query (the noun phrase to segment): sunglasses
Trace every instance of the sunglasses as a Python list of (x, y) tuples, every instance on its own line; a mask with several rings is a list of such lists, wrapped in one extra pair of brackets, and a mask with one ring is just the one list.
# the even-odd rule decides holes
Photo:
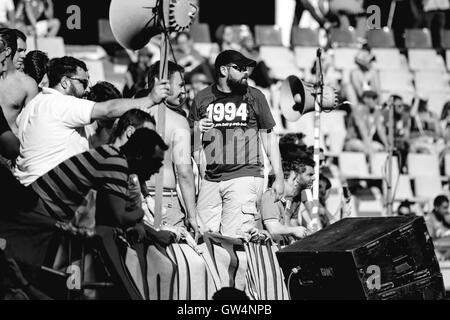
[(83, 79), (72, 77), (67, 77), (70, 79), (79, 81), (83, 86), (84, 89), (86, 90), (89, 85), (89, 80), (87, 79)]
[(245, 72), (249, 69), (247, 68), (249, 67), (245, 66), (231, 65), (227, 66), (230, 67), (240, 72)]

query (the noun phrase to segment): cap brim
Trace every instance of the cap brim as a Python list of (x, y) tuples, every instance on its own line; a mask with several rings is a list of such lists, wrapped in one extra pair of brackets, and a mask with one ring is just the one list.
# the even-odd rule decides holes
[(256, 62), (255, 60), (249, 59), (245, 57), (243, 59), (239, 59), (241, 60), (235, 62), (237, 65), (247, 67), (255, 67), (257, 63)]

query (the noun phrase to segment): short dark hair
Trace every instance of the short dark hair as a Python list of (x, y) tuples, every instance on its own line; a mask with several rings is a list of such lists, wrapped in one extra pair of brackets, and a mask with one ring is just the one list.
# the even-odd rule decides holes
[(145, 122), (150, 122), (155, 125), (156, 125), (154, 118), (148, 113), (138, 109), (131, 109), (123, 114), (119, 119), (115, 128), (111, 136), (111, 142), (122, 135), (125, 131), (128, 126), (132, 126), (137, 129), (142, 128)]
[(322, 181), (324, 181), (326, 185), (326, 190), (327, 190), (331, 189), (332, 185), (330, 180), (325, 176), (321, 174), (319, 177), (319, 182)]
[(134, 134), (130, 138), (121, 148), (121, 150), (125, 155), (129, 159), (150, 159), (154, 153), (156, 146), (159, 146), (161, 150), (165, 151), (168, 150), (168, 147), (163, 140), (160, 135), (153, 130), (146, 128), (141, 128), (136, 130)]
[(77, 66), (87, 72), (88, 70), (86, 64), (82, 61), (78, 59), (69, 56), (65, 56), (60, 58), (54, 58), (50, 60), (47, 72), (49, 81), (49, 87), (52, 88), (59, 84), (61, 80), (64, 76), (69, 77), (75, 75), (77, 72)]
[[(150, 92), (153, 88), (155, 84), (155, 79), (159, 77), (160, 61), (157, 61), (151, 65), (147, 76), (147, 77), (148, 88)], [(184, 72), (185, 71), (183, 67), (171, 61), (167, 61), (168, 65), (168, 77), (170, 78), (174, 73), (179, 72), (182, 76)]]
[(28, 52), (23, 62), (24, 66), (24, 73), (28, 75), (34, 79), (38, 85), (47, 72), (49, 60), (48, 54), (39, 50), (34, 50), (29, 52)]
[(291, 171), (302, 173), (306, 172), (306, 167), (309, 166), (313, 168), (314, 168), (315, 164), (314, 160), (308, 157), (301, 157), (303, 158), (289, 159), (288, 160), (284, 159), (282, 161), (282, 166), (285, 179), (289, 177)]
[(435, 208), (440, 206), (444, 203), (449, 201), (448, 197), (444, 195), (439, 195), (434, 199), (433, 204)]
[(17, 50), (17, 37), (16, 33), (13, 29), (5, 28), (0, 28), (0, 38), (4, 40), (6, 44), (6, 46), (11, 48), (11, 54), (10, 59), (12, 60)]
[(27, 39), (26, 35), (21, 31), (22, 30), (17, 29), (13, 29), (16, 34), (17, 38), (19, 38), (23, 40), (25, 43)]
[(393, 100), (393, 101), (402, 100), (404, 99), (400, 96), (396, 94), (392, 94), (391, 97)]
[(120, 92), (112, 83), (105, 81), (98, 81), (95, 85), (91, 87), (89, 92), (87, 96), (87, 99), (95, 102), (102, 102), (114, 99), (118, 99), (122, 98), (122, 94)]

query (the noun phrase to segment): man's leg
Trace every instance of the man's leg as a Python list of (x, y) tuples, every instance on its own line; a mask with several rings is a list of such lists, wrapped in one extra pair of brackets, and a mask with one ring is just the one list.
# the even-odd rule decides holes
[(201, 231), (204, 232), (209, 231), (216, 232), (220, 232), (220, 225), (222, 213), (222, 199), (219, 192), (219, 182), (212, 182), (205, 180), (203, 180), (200, 187), (199, 196), (197, 202), (197, 208), (198, 214), (197, 221)]
[(246, 233), (251, 228), (256, 226), (255, 220), (258, 213), (258, 208), (263, 189), (263, 178), (255, 177), (243, 177), (221, 182), (221, 192), (223, 200), (223, 207), (221, 229), (221, 233), (226, 236), (235, 237)]

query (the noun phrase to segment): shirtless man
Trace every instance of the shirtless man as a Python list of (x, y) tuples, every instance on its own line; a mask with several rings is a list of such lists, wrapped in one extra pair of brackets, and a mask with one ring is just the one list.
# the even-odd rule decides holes
[[(172, 109), (181, 108), (185, 96), (184, 83), (182, 76), (183, 68), (169, 60), (168, 69), (171, 92), (165, 101), (166, 109), (165, 136), (165, 140), (169, 147), (164, 163), (163, 170), (164, 185), (163, 198), (163, 206), (166, 210), (162, 217), (162, 223), (174, 226), (182, 226), (185, 224), (193, 229), (197, 237), (198, 233), (198, 227), (196, 218), (195, 191), (194, 176), (191, 161), (191, 156), (190, 129), (187, 119), (180, 114)], [(148, 77), (148, 84), (149, 90), (151, 90), (158, 76), (159, 70), (159, 61), (151, 66)], [(147, 183), (151, 196), (154, 194), (156, 177), (152, 177)], [(158, 124), (158, 108), (154, 107), (150, 109), (150, 113)], [(184, 202), (186, 211), (186, 217), (180, 205), (180, 197)], [(178, 182), (181, 191), (181, 195), (177, 195), (176, 187)]]
[(25, 34), (21, 31), (17, 29), (13, 29), (16, 34), (17, 38), (17, 49), (15, 54), (13, 60), (16, 70), (24, 72), (24, 60), (26, 56), (27, 46), (26, 42), (27, 38)]
[(6, 54), (5, 71), (2, 78), (0, 81), (0, 105), (2, 108), (5, 116), (12, 131), (17, 135), (18, 128), (16, 124), (16, 120), (23, 107), (38, 94), (38, 87), (35, 81), (29, 76), (19, 71), (17, 71), (13, 60), (17, 50), (17, 36), (15, 30), (6, 28), (0, 28), (0, 37), (6, 44)]

